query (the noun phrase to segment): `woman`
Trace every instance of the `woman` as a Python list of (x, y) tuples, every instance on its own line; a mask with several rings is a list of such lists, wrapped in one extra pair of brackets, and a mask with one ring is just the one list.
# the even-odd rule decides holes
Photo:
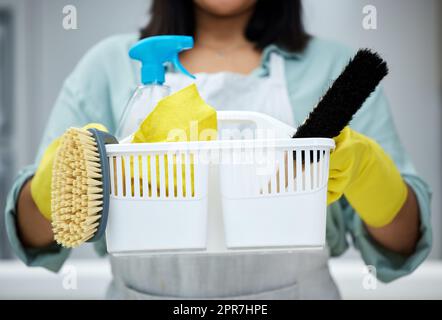
[[(109, 291), (109, 298), (249, 298), (253, 299), (340, 298), (328, 271), (327, 257), (341, 255), (348, 247), (347, 234), (351, 235), (354, 245), (360, 252), (365, 263), (375, 266), (379, 280), (388, 282), (413, 271), (428, 255), (431, 245), (430, 210), (430, 193), (427, 186), (417, 175), (398, 138), (384, 93), (379, 88), (367, 101), (348, 129), (336, 140), (337, 147), (331, 160), (329, 199), (332, 204), (328, 207), (327, 232), (328, 249), (321, 252), (306, 251), (265, 255), (244, 254), (229, 256), (187, 256), (111, 258), (114, 280)], [(300, 1), (212, 0), (176, 1), (155, 0), (152, 7), (152, 20), (141, 32), (141, 38), (159, 34), (185, 34), (195, 36), (195, 48), (181, 54), (180, 58), (185, 67), (197, 76), (199, 90), (208, 103), (219, 109), (249, 109), (266, 113), (295, 126), (301, 123), (329, 84), (342, 70), (352, 52), (338, 45), (308, 36), (302, 26)], [(138, 83), (138, 66), (127, 58), (128, 48), (140, 38), (136, 35), (122, 35), (105, 40), (89, 51), (65, 82), (48, 123), (38, 157), (38, 164), (48, 145), (70, 126), (81, 126), (90, 122), (100, 122), (114, 133), (125, 104)], [(49, 221), (43, 217), (43, 209), (35, 201), (42, 189), (32, 188), (40, 167), (35, 165), (26, 168), (20, 173), (10, 194), (6, 214), (10, 241), (18, 256), (29, 266), (42, 266), (54, 271), (60, 270), (70, 251), (54, 244)], [(165, 82), (175, 90), (185, 86), (187, 79), (169, 69)], [(96, 244), (97, 253), (105, 254), (105, 242)], [(351, 167), (341, 167), (342, 160), (352, 159)], [(365, 173), (368, 179), (357, 179)], [(364, 163), (359, 168), (353, 163)], [(379, 156), (368, 161), (373, 154)]]

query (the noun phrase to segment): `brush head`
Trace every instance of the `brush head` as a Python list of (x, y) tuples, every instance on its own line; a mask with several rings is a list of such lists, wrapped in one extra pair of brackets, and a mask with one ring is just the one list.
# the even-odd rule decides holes
[(388, 73), (388, 68), (386, 63), (378, 54), (367, 49), (361, 49), (357, 53), (334, 82), (322, 98), (306, 120), (297, 130), (293, 137), (298, 138), (317, 137), (332, 138), (338, 136), (340, 132), (351, 120), (353, 116), (361, 107), (366, 100), (375, 89), (379, 83)]
[(52, 176), (51, 210), (52, 214), (52, 225), (55, 241), (65, 247), (75, 247), (93, 238), (99, 228), (103, 211), (103, 199), (106, 195), (103, 188), (101, 158), (97, 143), (92, 132), (77, 128), (69, 128), (62, 137), (54, 162)]

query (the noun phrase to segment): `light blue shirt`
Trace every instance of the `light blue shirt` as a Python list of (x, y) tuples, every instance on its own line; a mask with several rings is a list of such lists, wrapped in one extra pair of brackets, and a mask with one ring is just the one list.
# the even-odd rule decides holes
[[(20, 171), (8, 196), (5, 214), (9, 240), (16, 254), (27, 266), (41, 266), (53, 271), (58, 271), (68, 257), (70, 250), (54, 244), (44, 249), (28, 249), (23, 246), (18, 236), (16, 226), (16, 204), (21, 187), (34, 173), (40, 158), (51, 141), (62, 134), (68, 127), (84, 125), (91, 122), (103, 123), (113, 134), (124, 107), (139, 82), (139, 66), (128, 58), (128, 50), (137, 39), (137, 35), (131, 34), (111, 37), (94, 46), (81, 60), (65, 82), (53, 109), (43, 137), (35, 163)], [(410, 159), (401, 144), (394, 125), (388, 102), (380, 87), (366, 102), (350, 124), (352, 128), (376, 140), (393, 159), (405, 180), (414, 191), (419, 203), (421, 219), (421, 236), (415, 251), (411, 256), (405, 257), (382, 248), (368, 234), (362, 221), (344, 198), (328, 207), (327, 220), (327, 242), (332, 256), (340, 256), (352, 244), (358, 249), (365, 263), (376, 267), (378, 279), (388, 282), (410, 273), (428, 256), (432, 242), (432, 235), (430, 217), (430, 201), (431, 193), (426, 183), (418, 176)], [(277, 51), (284, 56), (285, 60), (287, 86), (297, 125), (305, 118), (331, 83), (340, 73), (354, 52), (333, 42), (313, 38), (303, 53), (288, 53), (274, 46), (267, 47), (264, 51), (260, 67), (253, 72), (251, 76), (264, 77), (268, 74), (269, 53)], [(105, 240), (94, 244), (100, 256), (106, 253)]]

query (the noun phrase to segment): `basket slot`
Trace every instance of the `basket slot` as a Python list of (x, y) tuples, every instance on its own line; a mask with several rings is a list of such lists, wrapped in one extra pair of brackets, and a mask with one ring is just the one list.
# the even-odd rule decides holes
[(194, 153), (190, 153), (190, 172), (191, 182), (190, 197), (192, 197), (192, 199), (195, 195), (195, 183), (196, 173), (195, 158), (196, 158)]
[(191, 190), (192, 179), (191, 174), (191, 169), (190, 162), (191, 162), (189, 153), (185, 152), (187, 153), (184, 153), (184, 157), (185, 175), (185, 197), (187, 198), (191, 198), (192, 195)]
[(305, 183), (304, 189), (305, 191), (309, 191), (312, 189), (311, 172), (310, 154), (310, 150), (304, 150), (305, 159), (304, 164), (304, 185)]
[(109, 168), (110, 176), (110, 193), (111, 195), (115, 195), (115, 173), (114, 164), (115, 158), (113, 157), (108, 157)]
[(243, 188), (246, 195), (253, 195), (254, 193), (254, 184), (256, 175), (253, 170), (254, 169), (251, 165), (245, 164), (242, 171), (241, 183)]
[(175, 184), (175, 178), (174, 161), (175, 155), (171, 152), (169, 152), (166, 157), (167, 157), (167, 165), (168, 185), (168, 198), (172, 198), (176, 197)]
[(276, 159), (275, 160), (275, 167), (271, 173), (271, 177), (269, 189), (269, 193), (274, 194), (278, 193), (277, 192), (277, 181), (278, 167), (278, 163)]
[(287, 191), (289, 192), (293, 192), (294, 190), (294, 179), (295, 181), (294, 173), (295, 175), (294, 170), (293, 165), (294, 167), (293, 155), (292, 157), (293, 151), (291, 150), (287, 150), (289, 151), (285, 151), (286, 164), (288, 165), (286, 166), (287, 172)]
[(256, 170), (258, 170), (252, 166), (250, 166), (251, 175), (253, 178), (252, 182), (253, 186), (252, 191), (253, 195), (257, 195), (262, 194), (262, 184), (260, 179), (262, 175), (258, 175)]
[(159, 177), (158, 181), (159, 185), (159, 192), (160, 190), (159, 197), (162, 198), (167, 197), (166, 192), (166, 181), (165, 162), (165, 156), (164, 154), (160, 154), (159, 156), (158, 154), (159, 164)]
[(285, 154), (284, 152), (279, 152), (278, 155), (278, 174), (277, 178), (278, 186), (278, 193), (284, 193), (288, 190), (286, 190), (287, 182), (287, 168)]
[(200, 188), (199, 181), (200, 171), (199, 173), (200, 168), (198, 164), (195, 162), (199, 161), (199, 156), (197, 152), (191, 154), (192, 163), (191, 161), (192, 180), (192, 193), (192, 197), (200, 193)]
[[(252, 178), (250, 182), (252, 184), (251, 191), (252, 195), (258, 195), (263, 193), (263, 174), (259, 172), (259, 170), (256, 165), (250, 164), (249, 169), (250, 175)], [(255, 151), (255, 160), (254, 160), (256, 163), (257, 156)]]
[(258, 187), (258, 194), (263, 195), (268, 194), (269, 186), (269, 177), (265, 170), (265, 166), (266, 162), (265, 161), (266, 157), (264, 148), (261, 146), (257, 146), (254, 150), (255, 156), (254, 161), (251, 166), (252, 168), (252, 174), (255, 178), (254, 182)]
[(154, 198), (158, 197), (158, 193), (157, 172), (157, 168), (156, 164), (158, 159), (157, 155), (152, 155), (148, 157), (151, 177), (150, 178), (150, 187), (151, 191), (150, 193), (150, 197)]
[[(324, 168), (329, 168), (329, 152), (328, 154), (325, 150), (321, 151), (323, 152), (324, 164)], [(324, 169), (323, 176), (323, 178), (322, 185), (326, 185), (328, 181), (328, 171), (327, 173)]]
[(247, 166), (245, 160), (245, 150), (242, 149), (243, 145), (241, 143), (241, 149), (237, 150), (236, 159), (237, 161), (235, 167), (235, 177), (237, 185), (244, 193), (245, 194), (247, 194), (247, 182), (243, 180), (246, 179), (247, 175), (246, 168)]
[(142, 193), (142, 197), (144, 198), (149, 196), (148, 183), (149, 182), (148, 177), (148, 172), (147, 157), (145, 156), (141, 156), (141, 170), (142, 176), (141, 174), (142, 184), (142, 188), (143, 192)]
[(261, 162), (260, 164), (258, 160), (259, 159), (263, 159), (263, 157), (262, 148), (254, 148), (253, 151), (253, 157), (252, 161), (248, 167), (249, 173), (249, 177), (253, 177), (250, 180), (251, 188), (251, 192), (253, 196), (262, 194), (264, 190), (262, 189), (264, 188), (263, 175), (260, 171)]
[(319, 156), (318, 165), (319, 169), (318, 170), (318, 185), (319, 187), (323, 185), (323, 179), (324, 163), (323, 154), (323, 150), (319, 150), (318, 152)]
[(116, 159), (116, 169), (117, 167), (116, 175), (117, 193), (116, 195), (120, 197), (124, 196), (123, 195), (123, 175), (122, 162), (122, 158), (121, 156), (117, 156)]
[(296, 150), (296, 164), (295, 168), (296, 174), (295, 178), (296, 184), (296, 191), (298, 192), (302, 191), (302, 151), (300, 150)]
[(131, 156), (124, 156), (124, 166), (125, 186), (125, 191), (124, 196), (129, 197), (133, 196), (132, 195), (132, 191), (131, 174), (132, 165)]
[(318, 174), (318, 152), (317, 150), (313, 150), (312, 154), (313, 166), (312, 181), (313, 179), (312, 188), (314, 189), (319, 187)]
[(269, 192), (269, 179), (268, 175), (263, 174), (259, 174), (258, 177), (260, 189), (260, 194), (265, 195), (267, 195)]
[(136, 198), (140, 198), (141, 193), (140, 186), (140, 174), (139, 157), (140, 156), (136, 155), (132, 157), (133, 162), (131, 162), (131, 163), (133, 167), (133, 176), (134, 178), (132, 195)]
[(248, 195), (250, 195), (254, 196), (258, 194), (259, 194), (259, 181), (256, 172), (255, 168), (253, 166), (249, 165), (248, 167), (247, 165), (247, 174), (245, 178), (248, 179), (247, 182), (247, 189)]
[(183, 172), (182, 168), (183, 164), (182, 159), (183, 155), (182, 153), (178, 153), (175, 155), (176, 163), (176, 173), (177, 185), (176, 187), (177, 191), (177, 195), (176, 193), (177, 198), (183, 198), (184, 191), (183, 178)]

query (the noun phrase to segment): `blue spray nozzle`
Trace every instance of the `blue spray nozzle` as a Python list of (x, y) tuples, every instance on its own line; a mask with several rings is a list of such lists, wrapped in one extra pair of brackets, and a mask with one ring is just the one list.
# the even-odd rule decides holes
[(141, 79), (143, 84), (147, 84), (154, 83), (163, 84), (165, 80), (165, 69), (164, 64), (167, 62), (171, 62), (177, 70), (192, 78), (196, 78), (192, 74), (187, 71), (181, 64), (179, 60), (179, 52), (193, 48), (193, 39), (191, 36), (169, 35), (162, 35), (160, 36), (155, 36), (144, 39), (136, 43), (129, 51), (129, 56), (133, 59), (140, 61), (142, 65), (141, 72)]

